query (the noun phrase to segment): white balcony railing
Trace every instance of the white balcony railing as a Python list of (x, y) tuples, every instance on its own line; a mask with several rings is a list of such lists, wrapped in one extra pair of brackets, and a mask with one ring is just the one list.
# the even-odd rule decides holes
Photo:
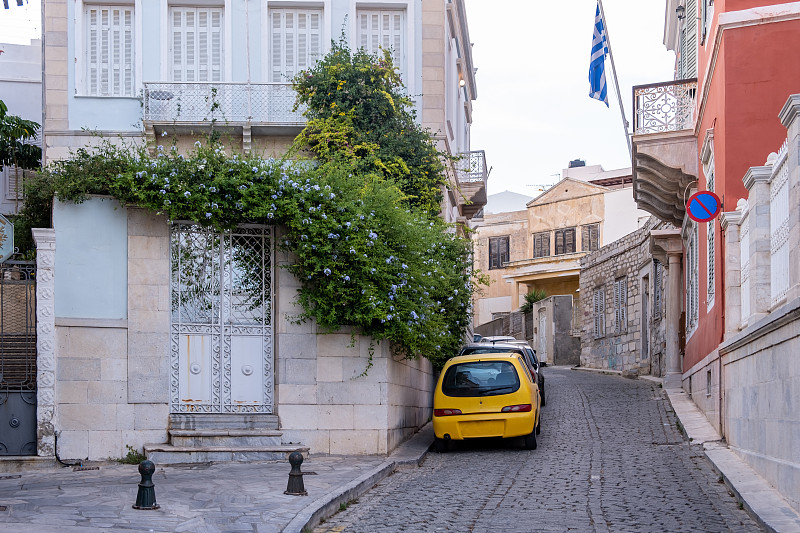
[(192, 123), (215, 121), (219, 123), (232, 122), (244, 122), (280, 125), (305, 125), (305, 119), (302, 114), (303, 109), (293, 110), (296, 94), (289, 83), (186, 83), (144, 83), (144, 120), (155, 122)]
[(694, 128), (694, 121), (695, 101), (697, 89), (697, 79), (675, 81), (637, 86), (633, 86), (634, 135), (675, 131)]
[(472, 151), (461, 154), (461, 159), (457, 164), (461, 170), (458, 174), (459, 184), (473, 184), (478, 185), (482, 183), (485, 187), (488, 175), (485, 158), (485, 153), (482, 149), (477, 151)]

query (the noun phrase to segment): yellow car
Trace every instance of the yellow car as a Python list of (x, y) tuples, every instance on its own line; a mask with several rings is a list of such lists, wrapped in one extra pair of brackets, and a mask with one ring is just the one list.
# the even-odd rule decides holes
[(519, 353), (488, 353), (459, 356), (448, 360), (441, 372), (434, 394), (434, 409), (433, 424), (436, 450), (444, 453), (449, 449), (451, 441), (490, 437), (514, 438), (523, 436), (525, 449), (537, 449), (536, 436), (539, 432), (540, 398), (537, 384)]

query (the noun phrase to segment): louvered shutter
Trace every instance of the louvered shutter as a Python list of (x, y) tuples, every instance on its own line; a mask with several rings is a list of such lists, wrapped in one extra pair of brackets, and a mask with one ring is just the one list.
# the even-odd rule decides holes
[(172, 80), (178, 82), (211, 82), (222, 81), (223, 55), (223, 8), (179, 8), (170, 9), (171, 33)]
[(380, 52), (380, 48), (391, 51), (393, 63), (403, 75), (405, 81), (405, 41), (404, 36), (405, 12), (400, 10), (358, 10), (358, 38), (359, 46), (372, 54)]
[(270, 9), (269, 14), (270, 42), (271, 44), (269, 74), (271, 82), (285, 82), (291, 80), (297, 73), (310, 67), (320, 58), (322, 47), (322, 10), (316, 9)]
[(683, 31), (681, 35), (681, 57), (678, 65), (679, 67), (678, 78), (683, 79), (693, 78), (697, 77), (698, 28), (698, 9), (697, 0), (686, 0), (684, 24)]
[(614, 288), (615, 330), (616, 333), (624, 332), (627, 328), (627, 286), (625, 278), (615, 281)]
[(570, 229), (565, 230), (565, 241), (564, 245), (565, 249), (565, 253), (575, 253), (575, 228)]
[(560, 255), (564, 253), (564, 234), (563, 230), (555, 230), (555, 254)]
[(605, 294), (603, 288), (599, 288), (595, 290), (594, 297), (594, 337), (602, 337), (604, 334), (604, 325), (605, 303)]
[(598, 249), (598, 224), (592, 224), (590, 225), (586, 225), (582, 227), (582, 251), (586, 252), (593, 251)]
[(134, 92), (134, 66), (133, 7), (86, 6), (85, 17), (87, 27), (86, 44), (86, 93), (93, 96), (132, 96)]

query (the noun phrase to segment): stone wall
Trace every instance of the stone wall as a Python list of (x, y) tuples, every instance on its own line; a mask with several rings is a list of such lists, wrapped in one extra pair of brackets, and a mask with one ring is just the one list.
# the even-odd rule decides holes
[[(795, 509), (800, 510), (800, 411), (800, 369), (800, 297), (776, 310), (720, 346), (721, 363), (724, 370), (722, 397), (723, 401), (723, 433), (730, 447), (771, 484), (779, 490)], [(711, 397), (718, 400), (720, 396), (711, 390)], [(691, 396), (697, 401), (697, 392)]]
[[(581, 261), (580, 287), (581, 349), (580, 365), (589, 367), (632, 372), (642, 374), (662, 375), (664, 371), (665, 332), (664, 307), (667, 270), (662, 269), (660, 306), (656, 303), (655, 268), (650, 249), (650, 230), (662, 228), (663, 224), (652, 217), (643, 227), (612, 243), (584, 257)], [(614, 283), (624, 278), (627, 291), (626, 318), (620, 331), (615, 331)], [(596, 338), (594, 329), (595, 321), (594, 296), (597, 291), (605, 291), (604, 331)], [(647, 336), (647, 344), (643, 344), (643, 335)], [(646, 312), (647, 322), (642, 321)]]
[[(55, 401), (40, 401), (40, 456), (53, 448), (48, 424), (55, 414), (60, 458), (101, 460), (125, 456), (128, 445), (140, 450), (144, 443), (166, 443), (169, 420), (170, 362), (170, 235), (167, 220), (146, 210), (129, 208), (117, 212), (127, 219), (128, 249), (127, 320), (55, 317)], [(275, 408), (284, 442), (309, 445), (312, 453), (355, 454), (386, 454), (430, 420), (434, 377), (429, 360), (408, 360), (394, 357), (387, 342), (378, 344), (347, 329), (331, 333), (318, 331), (314, 322), (295, 323), (299, 310), (294, 302), (299, 282), (284, 267), (292, 260), (286, 253), (276, 252), (277, 267), (273, 273), (274, 305)], [(48, 390), (40, 383), (40, 397)], [(47, 366), (40, 347), (40, 360)]]

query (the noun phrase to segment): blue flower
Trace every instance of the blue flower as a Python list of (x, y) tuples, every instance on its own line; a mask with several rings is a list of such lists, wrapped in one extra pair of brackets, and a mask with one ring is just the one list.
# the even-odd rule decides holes
[(351, 254), (355, 254), (356, 252), (356, 250), (352, 248), (350, 248), (350, 252)]
[(201, 146), (201, 142), (199, 141), (197, 141), (194, 143), (196, 147), (200, 147)]
[(184, 194), (184, 195), (187, 199), (190, 195), (191, 197), (191, 192), (189, 191), (185, 191)]
[(206, 212), (205, 214), (206, 218), (210, 218), (212, 217), (212, 213)]
[(345, 275), (344, 278), (345, 281), (350, 281), (350, 277), (347, 275)]
[(161, 136), (163, 137), (167, 135), (167, 134), (166, 130), (163, 130)]
[(418, 315), (413, 311), (411, 311), (410, 315), (414, 320), (418, 319)]
[(329, 276), (331, 274), (331, 270), (329, 268), (325, 268), (323, 271), (326, 276)]
[(166, 190), (165, 189), (161, 189), (160, 192), (162, 195), (165, 194), (166, 194)]
[(213, 186), (209, 188), (209, 191), (212, 193), (216, 193), (217, 191), (216, 187), (213, 187)]

